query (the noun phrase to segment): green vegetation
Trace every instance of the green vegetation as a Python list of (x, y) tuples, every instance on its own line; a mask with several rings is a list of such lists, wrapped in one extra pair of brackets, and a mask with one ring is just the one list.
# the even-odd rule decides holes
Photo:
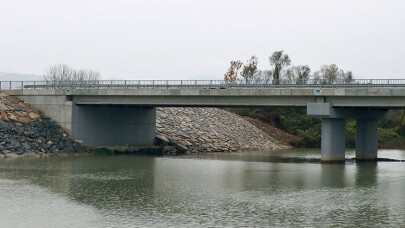
[[(318, 118), (311, 118), (306, 115), (306, 108), (234, 108), (229, 110), (240, 115), (247, 116), (268, 122), (289, 133), (297, 136), (301, 138), (301, 140), (294, 142), (292, 146), (299, 147), (320, 147), (321, 139), (321, 120)], [(379, 123), (379, 134), (378, 139), (379, 143), (379, 147), (386, 148), (396, 148), (405, 146), (405, 110), (392, 110), (390, 120), (381, 120)], [(347, 120), (346, 125), (346, 147), (352, 148), (355, 147), (356, 125), (355, 120)]]
[[(345, 83), (349, 84), (353, 82), (353, 73), (350, 71), (345, 71), (341, 69), (335, 64), (324, 65), (317, 71), (311, 73), (311, 68), (307, 65), (291, 66), (291, 60), (289, 56), (282, 51), (275, 51), (269, 58), (271, 69), (261, 71), (257, 67), (258, 60), (254, 55), (245, 65), (240, 61), (231, 61), (231, 65), (224, 77), (224, 80), (229, 83), (235, 83), (238, 79), (247, 83), (268, 83), (279, 84), (283, 82), (291, 84), (306, 84), (310, 78), (319, 83), (324, 84)], [(309, 118), (306, 114), (306, 108), (234, 108), (229, 110), (237, 114), (254, 118), (259, 119), (272, 124), (281, 129), (293, 135), (298, 136), (301, 140), (291, 142), (292, 146), (299, 147), (320, 147), (321, 141), (321, 120), (316, 118)], [(378, 135), (379, 146), (385, 148), (394, 148), (405, 147), (405, 110), (392, 110), (390, 120), (384, 120), (379, 122)], [(355, 120), (347, 120), (346, 125), (346, 147), (355, 148), (356, 124)]]

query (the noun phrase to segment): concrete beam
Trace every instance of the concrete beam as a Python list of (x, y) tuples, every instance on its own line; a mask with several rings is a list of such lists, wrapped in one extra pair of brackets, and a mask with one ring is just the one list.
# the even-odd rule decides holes
[(384, 109), (382, 108), (378, 109), (366, 108), (338, 108), (334, 107), (329, 103), (307, 103), (307, 115), (311, 117), (324, 118), (341, 118), (346, 119), (350, 118), (357, 119), (390, 119), (390, 113), (388, 109)]

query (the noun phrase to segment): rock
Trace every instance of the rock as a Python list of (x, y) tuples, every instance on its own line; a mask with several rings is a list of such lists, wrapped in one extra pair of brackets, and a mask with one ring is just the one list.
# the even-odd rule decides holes
[(66, 135), (64, 132), (63, 137), (67, 137), (67, 133)]
[(9, 110), (7, 106), (5, 105), (4, 104), (1, 100), (0, 102), (0, 111), (8, 111)]
[(2, 92), (0, 92), (0, 97), (8, 97), (9, 95), (9, 94)]
[(3, 130), (10, 130), (10, 128), (9, 124), (8, 124), (5, 122), (1, 120), (0, 123), (0, 131)]
[(6, 114), (8, 115), (8, 119), (15, 121), (17, 121), (17, 117), (13, 114), (11, 113)]
[(38, 114), (34, 112), (30, 112), (29, 114), (28, 112), (28, 116), (33, 120), (38, 119), (40, 118), (40, 114), (39, 116)]
[(48, 141), (47, 143), (48, 145), (52, 145), (54, 143), (52, 141)]
[(9, 152), (11, 153), (6, 153), (5, 156), (5, 158), (16, 158), (19, 156), (15, 153)]
[(8, 121), (8, 119), (7, 114), (3, 111), (1, 111), (0, 115), (1, 113), (1, 119), (4, 121)]
[(189, 149), (185, 146), (181, 144), (177, 144), (176, 146), (182, 151), (184, 151), (184, 152), (188, 150)]
[(32, 120), (28, 117), (20, 117), (20, 119), (19, 117), (17, 121), (24, 124), (29, 124), (31, 121)]
[(30, 150), (31, 148), (31, 146), (27, 143), (22, 143), (22, 145), (26, 150)]
[(0, 153), (0, 159), (3, 158), (5, 158), (5, 155)]
[(221, 109), (213, 108), (174, 108), (168, 107), (166, 108), (157, 108), (156, 114), (157, 118), (156, 123), (160, 125), (157, 129), (158, 135), (166, 137), (169, 141), (168, 145), (175, 145), (180, 149), (185, 150), (176, 145), (182, 145), (189, 149), (186, 151), (195, 152), (239, 151), (244, 149), (255, 150), (262, 150), (276, 148), (286, 148), (287, 146), (282, 145), (260, 129), (254, 126), (244, 119), (237, 115)]
[(25, 117), (28, 115), (24, 112), (20, 111), (15, 111), (15, 114), (20, 117)]
[(38, 157), (41, 156), (31, 151), (26, 151), (23, 156), (26, 157)]
[(160, 135), (156, 135), (156, 138), (166, 143), (169, 143), (169, 140), (164, 136)]

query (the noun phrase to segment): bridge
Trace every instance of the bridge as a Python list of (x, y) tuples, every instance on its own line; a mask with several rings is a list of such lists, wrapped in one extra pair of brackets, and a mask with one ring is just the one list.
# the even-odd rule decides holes
[(57, 122), (70, 133), (73, 138), (88, 145), (101, 146), (153, 145), (155, 139), (156, 107), (307, 107), (307, 115), (322, 118), (322, 126), (321, 157), (322, 161), (343, 161), (345, 157), (345, 119), (356, 119), (356, 160), (372, 160), (377, 158), (378, 128), (378, 119), (389, 119), (389, 109), (405, 108), (405, 80), (399, 79), (375, 80), (328, 81), (317, 80), (264, 82), (260, 81), (237, 81), (232, 83), (210, 80), (198, 81), (98, 81), (75, 83), (38, 81), (34, 82), (0, 82), (0, 89), (28, 103), (33, 107), (40, 110)]

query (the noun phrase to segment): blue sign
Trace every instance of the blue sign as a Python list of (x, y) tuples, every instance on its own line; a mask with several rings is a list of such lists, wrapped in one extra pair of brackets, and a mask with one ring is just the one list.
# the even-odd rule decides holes
[(321, 95), (321, 90), (320, 89), (316, 89), (315, 91), (315, 95)]
[(70, 89), (66, 89), (66, 95), (71, 95), (71, 93)]

